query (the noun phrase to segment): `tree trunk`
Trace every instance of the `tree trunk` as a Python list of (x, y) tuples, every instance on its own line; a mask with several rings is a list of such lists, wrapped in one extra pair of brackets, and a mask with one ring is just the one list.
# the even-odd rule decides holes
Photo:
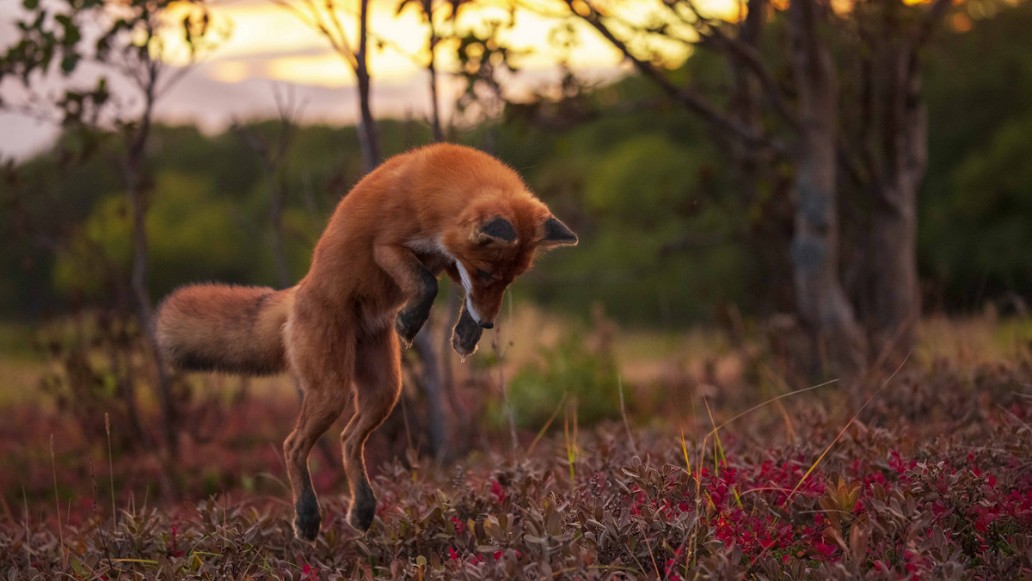
[(440, 358), (431, 334), (432, 329), (427, 325), (414, 339), (412, 344), (422, 363), (421, 383), (426, 399), (426, 404), (428, 408), (427, 429), (429, 452), (435, 458), (443, 457), (445, 450), (444, 407), (443, 409), (444, 391), (440, 366)]
[(893, 365), (913, 348), (915, 326), (920, 314), (920, 297), (916, 258), (917, 218), (917, 195), (927, 165), (927, 116), (921, 93), (920, 63), (913, 45), (906, 41), (897, 41), (888, 45), (881, 70), (885, 77), (881, 125), (880, 170), (872, 185), (873, 202), (869, 244), (869, 292), (867, 322), (877, 360)]
[[(451, 388), (445, 384), (451, 381), (451, 371), (449, 365), (447, 346), (439, 351), (433, 340), (430, 328), (426, 328), (415, 337), (414, 347), (423, 362), (423, 375), (422, 382), (428, 399), (429, 411), (428, 433), (432, 455), (440, 460), (447, 453), (446, 442), (444, 404), (445, 390)], [(436, 47), (438, 40), (433, 21), (432, 0), (423, 0), (422, 6), (430, 31), (428, 43), (428, 59), (427, 66), (431, 103), (431, 117), (432, 139), (434, 143), (444, 142), (445, 138), (441, 123), (438, 90), (438, 77), (435, 63)], [(452, 327), (446, 324), (445, 333)]]
[[(776, 312), (792, 309), (793, 285), (788, 254), (791, 219), (784, 180), (770, 170), (773, 165), (768, 153), (725, 135), (726, 146), (733, 156), (736, 164), (735, 189), (753, 217), (749, 222), (749, 235), (746, 239), (747, 251), (756, 258), (755, 263), (761, 271), (755, 286), (749, 291), (761, 298), (760, 311)], [(730, 98), (729, 113), (755, 134), (763, 134), (763, 86), (755, 71), (741, 62), (734, 54), (728, 54), (727, 59), (730, 73), (734, 82)], [(767, 21), (767, 0), (747, 0), (745, 14), (738, 26), (738, 40), (758, 55), (762, 52), (761, 44)]]
[[(291, 281), (286, 256), (283, 217), (283, 211), (286, 195), (286, 179), (283, 168), (269, 168), (270, 191), (270, 220), (272, 231), (272, 249), (277, 272), (277, 281), (280, 289), (284, 289), (290, 286)], [(283, 156), (279, 157), (281, 164)]]
[(147, 276), (149, 259), (148, 240), (146, 228), (146, 217), (147, 205), (140, 173), (141, 158), (131, 152), (126, 161), (126, 173), (132, 220), (132, 242), (133, 246), (131, 280), (131, 286), (139, 320), (141, 334), (144, 339), (155, 370), (155, 382), (154, 386), (161, 412), (163, 438), (167, 447), (170, 457), (175, 458), (178, 453), (178, 447), (175, 412), (171, 392), (171, 383), (162, 360), (156, 337), (150, 296), (147, 287)]
[(438, 78), (435, 61), (436, 49), (438, 38), (433, 19), (433, 0), (423, 0), (422, 9), (427, 20), (429, 31), (428, 50), (429, 54), (427, 66), (431, 103), (431, 121), (432, 137), (434, 142), (441, 142), (445, 140), (441, 121), (438, 90)]
[(869, 253), (877, 263), (872, 265), (870, 273), (871, 303), (870, 329), (873, 349), (878, 358), (891, 364), (907, 354), (913, 347), (915, 326), (920, 314), (920, 303), (916, 256), (917, 220), (916, 198), (921, 176), (915, 170), (903, 170), (889, 183), (883, 184), (875, 193), (876, 198), (872, 214)]
[(123, 167), (125, 183), (129, 199), (132, 223), (132, 245), (131, 288), (139, 319), (140, 329), (155, 370), (155, 381), (154, 386), (162, 417), (163, 436), (170, 458), (175, 459), (178, 454), (178, 444), (175, 411), (171, 391), (171, 383), (163, 362), (157, 340), (153, 317), (153, 308), (147, 284), (149, 260), (148, 237), (146, 227), (146, 216), (148, 205), (146, 198), (146, 185), (143, 178), (144, 160), (151, 127), (158, 71), (156, 63), (148, 63), (149, 82), (143, 87), (144, 109), (139, 119), (137, 127), (127, 129), (125, 158)]
[(359, 121), (358, 134), (363, 157), (364, 173), (369, 173), (379, 165), (381, 159), (375, 121), (371, 112), (370, 103), (371, 78), (368, 68), (368, 14), (369, 0), (362, 0), (360, 6), (360, 28), (358, 49), (355, 54), (356, 60), (355, 71), (358, 85), (360, 117)]
[(866, 359), (865, 339), (838, 277), (839, 225), (837, 211), (837, 86), (830, 49), (820, 36), (819, 28), (822, 15), (829, 8), (815, 0), (794, 0), (789, 7), (789, 27), (793, 42), (792, 67), (799, 100), (799, 139), (794, 153), (796, 160), (794, 234), (791, 253), (797, 312), (813, 337), (822, 375), (854, 376), (864, 368)]
[(108, 327), (109, 340), (107, 344), (107, 354), (110, 368), (116, 381), (117, 391), (121, 398), (126, 411), (125, 419), (130, 438), (142, 446), (146, 446), (150, 443), (148, 436), (142, 427), (136, 395), (135, 381), (132, 358), (133, 354), (130, 341), (123, 343), (122, 337), (126, 336), (126, 320), (120, 316), (110, 316), (107, 323)]

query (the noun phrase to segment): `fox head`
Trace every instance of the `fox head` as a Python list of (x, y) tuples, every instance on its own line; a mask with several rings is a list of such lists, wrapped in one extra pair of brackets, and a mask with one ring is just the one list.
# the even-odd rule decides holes
[(515, 195), (491, 197), (466, 209), (458, 219), (457, 226), (443, 237), (442, 243), (451, 257), (466, 293), (466, 309), (482, 328), (491, 329), (500, 310), (505, 290), (515, 278), (528, 270), (539, 253), (562, 245), (577, 245), (577, 235), (552, 214), (546, 206), (527, 192)]

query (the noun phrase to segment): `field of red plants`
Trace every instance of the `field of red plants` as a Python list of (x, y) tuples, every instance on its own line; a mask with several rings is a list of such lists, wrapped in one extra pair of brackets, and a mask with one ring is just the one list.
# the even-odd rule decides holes
[(368, 534), (355, 533), (344, 521), (347, 497), (340, 471), (326, 454), (313, 454), (314, 479), (324, 513), (323, 531), (314, 545), (293, 539), (279, 447), (294, 407), (253, 397), (211, 419), (211, 439), (194, 442), (171, 471), (156, 454), (118, 452), (119, 443), (103, 435), (82, 445), (82, 432), (41, 407), (19, 406), (8, 409), (1, 428), (3, 512), (0, 530), (0, 574), (9, 579), (230, 578), (352, 579), (356, 578), (473, 579), (758, 577), (763, 578), (1027, 578), (1032, 575), (1032, 360), (1004, 364), (914, 364), (851, 393), (834, 383), (748, 405), (747, 398), (713, 402), (690, 392), (695, 415), (642, 417), (640, 412), (591, 426), (579, 424), (575, 413), (558, 414), (547, 433), (521, 433), (515, 452), (507, 436), (486, 437), (485, 449), (444, 465), (411, 454), (380, 464), (376, 484), (379, 500), (377, 518)]

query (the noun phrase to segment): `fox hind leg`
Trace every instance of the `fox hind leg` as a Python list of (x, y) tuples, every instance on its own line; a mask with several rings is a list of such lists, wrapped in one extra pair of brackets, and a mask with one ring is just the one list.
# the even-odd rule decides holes
[(347, 404), (347, 394), (350, 389), (349, 381), (340, 386), (301, 379), (305, 389), (296, 425), (282, 446), (287, 465), (287, 474), (294, 497), (294, 534), (300, 539), (315, 541), (322, 519), (319, 515), (319, 504), (309, 471), (309, 455), (318, 440), (341, 414)]
[(344, 468), (349, 482), (352, 498), (347, 521), (357, 529), (365, 531), (370, 527), (375, 516), (376, 500), (368, 479), (364, 456), (364, 446), (370, 435), (388, 416), (397, 402), (402, 387), (399, 339), (393, 331), (388, 329), (371, 337), (366, 337), (359, 341), (356, 352), (355, 401), (354, 415), (341, 433)]

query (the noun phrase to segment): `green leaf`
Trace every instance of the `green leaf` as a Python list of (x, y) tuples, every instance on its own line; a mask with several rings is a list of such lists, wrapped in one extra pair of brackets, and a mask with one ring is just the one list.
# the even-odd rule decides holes
[(69, 74), (75, 70), (80, 60), (80, 55), (73, 53), (71, 53), (64, 56), (61, 61), (61, 69), (64, 74)]
[(25, 9), (30, 11), (35, 10), (39, 7), (39, 0), (23, 0), (23, 4), (22, 4)]

